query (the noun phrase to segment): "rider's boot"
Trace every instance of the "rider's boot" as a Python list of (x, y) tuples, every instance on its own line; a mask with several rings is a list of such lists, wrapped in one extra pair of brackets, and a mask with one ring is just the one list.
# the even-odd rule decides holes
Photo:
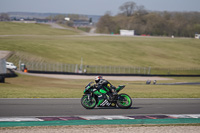
[(117, 95), (117, 93), (116, 89), (112, 89), (112, 95), (115, 96)]
[(117, 92), (116, 89), (112, 89), (112, 91), (110, 92), (112, 92), (110, 96), (110, 100), (112, 101), (116, 101), (115, 100), (117, 96)]

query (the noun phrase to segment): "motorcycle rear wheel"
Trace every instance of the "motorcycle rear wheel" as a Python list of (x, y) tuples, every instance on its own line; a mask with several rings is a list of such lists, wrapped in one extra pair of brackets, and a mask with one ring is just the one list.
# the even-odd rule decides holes
[(89, 109), (93, 109), (96, 105), (97, 103), (94, 97), (90, 97), (90, 98), (89, 100), (87, 95), (83, 95), (83, 97), (81, 99), (81, 103), (84, 108)]
[(130, 96), (126, 94), (119, 94), (118, 97), (117, 104), (119, 108), (121, 108), (125, 109), (130, 108), (132, 104), (132, 100)]

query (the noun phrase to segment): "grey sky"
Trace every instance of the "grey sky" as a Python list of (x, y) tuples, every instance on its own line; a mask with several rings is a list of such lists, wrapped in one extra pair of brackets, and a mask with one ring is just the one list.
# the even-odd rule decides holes
[[(0, 12), (9, 12), (13, 11), (22, 12), (31, 12), (52, 13), (72, 13), (77, 14), (98, 15), (104, 15), (107, 11), (111, 11), (112, 15), (116, 15), (119, 11), (119, 6), (120, 6), (124, 3), (131, 0), (0, 0)], [(137, 3), (137, 5), (144, 5), (147, 10), (156, 11), (196, 11), (200, 12), (200, 0), (132, 0)]]

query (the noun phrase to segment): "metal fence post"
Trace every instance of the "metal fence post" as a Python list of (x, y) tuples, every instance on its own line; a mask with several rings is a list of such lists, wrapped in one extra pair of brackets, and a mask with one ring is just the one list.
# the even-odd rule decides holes
[(149, 67), (148, 75), (149, 74), (150, 76), (151, 71), (151, 67)]
[(19, 60), (19, 71), (21, 71), (21, 60)]

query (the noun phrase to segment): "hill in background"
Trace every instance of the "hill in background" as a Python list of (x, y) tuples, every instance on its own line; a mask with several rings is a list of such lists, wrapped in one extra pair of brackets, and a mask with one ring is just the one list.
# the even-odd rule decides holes
[[(35, 18), (44, 19), (50, 16), (55, 16), (60, 14), (62, 15), (66, 15), (66, 16), (69, 14), (54, 13), (41, 13), (27, 12), (8, 12), (9, 16), (10, 17), (23, 18), (27, 18), (31, 19)], [(83, 15), (86, 16), (89, 18), (92, 18), (92, 21), (95, 23), (97, 23), (99, 20), (101, 16), (97, 15)]]
[(190, 38), (180, 38), (158, 37), (141, 37), (111, 36), (93, 36), (81, 35), (80, 33), (65, 29), (55, 29), (48, 25), (44, 24), (32, 24), (24, 23), (4, 22), (0, 22), (0, 34), (2, 35), (0, 41), (0, 50), (14, 51), (18, 54), (10, 61), (14, 62), (19, 63), (19, 60), (24, 61), (36, 61), (40, 63), (43, 62), (48, 62), (57, 64), (61, 63), (72, 64), (81, 64), (81, 57), (83, 60), (83, 65), (86, 66), (119, 66), (115, 68), (123, 66), (131, 67), (133, 66), (140, 67), (163, 68), (169, 69), (180, 68), (199, 68), (200, 64), (200, 47), (198, 39)]

